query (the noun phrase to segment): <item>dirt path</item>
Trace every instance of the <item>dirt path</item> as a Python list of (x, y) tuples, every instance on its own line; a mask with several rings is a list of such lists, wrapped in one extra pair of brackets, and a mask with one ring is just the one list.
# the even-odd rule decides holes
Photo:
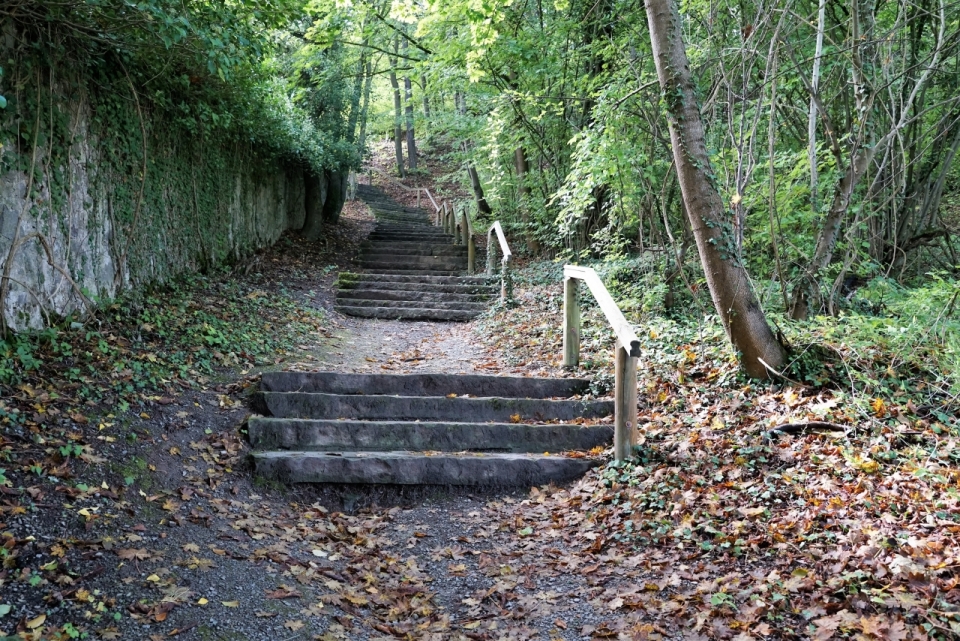
[[(522, 518), (509, 512), (527, 492), (486, 490), (482, 496), (463, 491), (351, 487), (322, 490), (260, 485), (242, 465), (245, 448), (236, 432), (246, 411), (224, 402), (230, 387), (187, 397), (160, 408), (155, 417), (137, 428), (147, 445), (129, 453), (132, 469), (146, 468), (117, 513), (92, 522), (89, 534), (107, 542), (80, 572), (103, 571), (91, 588), (133, 610), (100, 628), (101, 638), (163, 638), (240, 640), (349, 639), (580, 639), (582, 626), (599, 625), (604, 617), (589, 603), (593, 589), (582, 574), (563, 570), (576, 567), (575, 555), (561, 540), (546, 559), (540, 549), (524, 549)], [(290, 366), (294, 369), (334, 369), (338, 371), (447, 372), (491, 371), (497, 362), (472, 341), (469, 326), (340, 319), (342, 326), (322, 349), (304, 350)], [(213, 409), (177, 424), (177, 417), (189, 406)]]
[(143, 640), (291, 641), (321, 639), (575, 639), (603, 633), (604, 611), (597, 599), (600, 564), (582, 569), (575, 549), (585, 543), (556, 538), (548, 549), (527, 545), (533, 525), (524, 520), (543, 495), (529, 499), (527, 490), (384, 487), (283, 487), (253, 478), (244, 431), (248, 398), (264, 368), (353, 372), (517, 373), (484, 347), (471, 325), (351, 319), (332, 312), (335, 271), (346, 267), (371, 224), (358, 204), (350, 204), (343, 225), (326, 241), (311, 247), (291, 238), (240, 268), (242, 287), (252, 297), (267, 289), (285, 291), (309, 308), (327, 310), (324, 326), (296, 348), (256, 367), (222, 369), (218, 380), (166, 386), (167, 393), (142, 396), (142, 405), (72, 425), (66, 437), (85, 444), (84, 455), (67, 459), (61, 470), (39, 463), (57, 452), (45, 446), (44, 431), (3, 433), (15, 440), (0, 440), (0, 460), (13, 481), (0, 482), (0, 635), (35, 641), (87, 638)]

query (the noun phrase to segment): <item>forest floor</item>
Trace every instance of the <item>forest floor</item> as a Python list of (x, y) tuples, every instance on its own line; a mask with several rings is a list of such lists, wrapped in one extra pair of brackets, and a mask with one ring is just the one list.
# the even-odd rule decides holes
[[(862, 403), (839, 391), (785, 382), (759, 385), (740, 379), (720, 334), (708, 327), (696, 340), (651, 327), (644, 329), (650, 355), (641, 366), (641, 445), (633, 463), (604, 465), (569, 486), (475, 491), (288, 487), (258, 481), (251, 475), (244, 436), (247, 398), (262, 371), (277, 369), (389, 372), (431, 371), (569, 376), (560, 367), (560, 289), (554, 266), (530, 264), (516, 285), (519, 305), (499, 308), (472, 324), (363, 321), (332, 312), (332, 284), (372, 225), (364, 205), (349, 202), (340, 226), (319, 243), (307, 244), (292, 235), (232, 272), (199, 277), (105, 309), (96, 319), (17, 344), (18, 381), (2, 387), (0, 461), (0, 637), (37, 640), (85, 638), (148, 640), (517, 639), (948, 639), (960, 636), (960, 438), (954, 416), (895, 397)], [(601, 396), (613, 353), (607, 336), (586, 329), (583, 361)], [(376, 171), (373, 180), (401, 200), (416, 196)], [(586, 327), (599, 326), (592, 310), (585, 310)]]

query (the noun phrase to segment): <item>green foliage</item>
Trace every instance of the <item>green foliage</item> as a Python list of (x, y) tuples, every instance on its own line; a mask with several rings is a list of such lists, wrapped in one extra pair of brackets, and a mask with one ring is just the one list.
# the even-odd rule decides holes
[[(133, 160), (142, 157), (141, 121), (173, 129), (176, 135), (251, 144), (262, 154), (303, 162), (317, 170), (355, 163), (356, 153), (331, 123), (317, 120), (315, 107), (298, 98), (296, 89), (304, 81), (286, 61), (301, 49), (285, 30), (295, 28), (303, 4), (292, 0), (258, 0), (241, 3), (183, 3), (172, 0), (152, 0), (127, 6), (90, 0), (65, 2), (39, 2), (30, 13), (9, 12), (18, 39), (11, 54), (15, 72), (8, 82), (14, 89), (5, 93), (19, 122), (9, 122), (5, 137), (29, 144), (36, 112), (46, 107), (35, 98), (38, 87), (74, 82), (75, 95), (88, 96), (100, 122), (130, 139), (116, 152)], [(322, 97), (337, 98), (336, 83), (319, 91)], [(68, 140), (60, 136), (49, 147), (59, 153)], [(21, 149), (20, 167), (30, 159), (29, 149)], [(317, 93), (315, 84), (302, 87), (303, 91)], [(336, 113), (340, 106), (332, 103), (329, 110)]]

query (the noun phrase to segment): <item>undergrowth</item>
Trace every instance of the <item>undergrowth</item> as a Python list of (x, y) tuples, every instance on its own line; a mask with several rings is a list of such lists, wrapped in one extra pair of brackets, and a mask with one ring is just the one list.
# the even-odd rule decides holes
[[(288, 294), (264, 291), (221, 271), (204, 276), (195, 275), (143, 294), (124, 297), (98, 311), (94, 317), (82, 323), (69, 318), (42, 331), (14, 334), (0, 341), (0, 391), (4, 398), (45, 399), (35, 403), (33, 421), (58, 412), (55, 406), (107, 405), (106, 409), (125, 410), (142, 395), (179, 387), (188, 388), (207, 382), (222, 367), (244, 367), (270, 363), (308, 335), (323, 331), (323, 313), (305, 306)], [(0, 401), (0, 421), (7, 424), (25, 420), (25, 413)]]
[[(561, 538), (582, 543), (577, 559), (585, 566), (621, 556), (650, 571), (647, 578), (602, 595), (627, 630), (661, 617), (687, 629), (690, 638), (758, 638), (955, 639), (960, 632), (960, 579), (955, 562), (960, 544), (960, 422), (958, 418), (958, 285), (932, 275), (922, 286), (909, 289), (878, 279), (850, 295), (839, 315), (797, 323), (771, 316), (790, 344), (792, 358), (780, 377), (761, 382), (746, 378), (706, 295), (691, 287), (680, 293), (684, 302), (668, 311), (663, 306), (662, 268), (636, 260), (594, 266), (640, 337), (638, 430), (633, 459), (601, 466), (572, 487), (532, 493), (524, 525), (531, 534), (524, 544), (539, 550)], [(517, 305), (500, 307), (480, 321), (479, 332), (514, 367), (540, 368), (538, 375), (562, 373), (562, 264), (534, 263), (517, 273)], [(588, 292), (583, 292), (580, 366), (573, 374), (592, 378), (591, 394), (608, 395), (612, 390), (614, 336)], [(679, 638), (673, 629), (663, 637)]]

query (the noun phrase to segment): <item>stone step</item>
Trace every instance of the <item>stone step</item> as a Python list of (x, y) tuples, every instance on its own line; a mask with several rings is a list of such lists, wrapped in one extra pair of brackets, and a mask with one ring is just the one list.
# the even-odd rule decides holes
[(368, 205), (374, 213), (395, 213), (414, 214), (426, 217), (430, 215), (430, 212), (422, 208), (410, 207), (384, 201), (374, 203), (368, 203)]
[[(497, 293), (496, 287), (469, 284), (463, 285), (434, 283), (394, 282), (375, 280), (361, 281), (339, 285), (339, 291), (345, 293), (349, 291), (382, 291), (386, 289), (400, 293), (415, 293), (434, 294), (445, 293), (491, 297)], [(404, 297), (400, 300), (415, 300), (417, 299)], [(367, 298), (376, 298), (376, 296), (370, 296)]]
[(480, 313), (473, 311), (438, 309), (428, 307), (418, 308), (402, 308), (364, 307), (338, 304), (333, 308), (338, 312), (345, 315), (363, 318), (390, 320), (467, 322), (477, 317)]
[(408, 228), (424, 230), (444, 231), (435, 225), (433, 220), (428, 217), (423, 217), (410, 214), (397, 214), (384, 218), (378, 219), (375, 229), (391, 228), (396, 229)]
[(487, 422), (518, 422), (524, 420), (547, 422), (555, 420), (570, 421), (579, 417), (587, 419), (609, 416), (613, 414), (613, 401), (554, 400), (499, 397), (444, 397), (360, 395), (295, 392), (260, 392), (254, 395), (254, 408), (259, 414), (282, 418), (385, 420)]
[(419, 283), (442, 284), (465, 284), (495, 287), (489, 276), (483, 275), (434, 276), (409, 276), (389, 274), (366, 273), (362, 274), (352, 274), (348, 272), (341, 272), (340, 279), (350, 278), (354, 276), (367, 282), (375, 280), (394, 283)]
[(526, 487), (569, 482), (581, 476), (601, 461), (588, 458), (571, 458), (562, 456), (508, 453), (463, 453), (427, 454), (412, 452), (253, 452), (256, 475), (286, 483), (332, 483), (482, 486), (502, 487), (515, 486)]
[(365, 269), (375, 269), (379, 267), (386, 269), (416, 269), (465, 270), (467, 266), (467, 258), (463, 256), (442, 256), (390, 255), (374, 254), (361, 258), (359, 262), (360, 266)]
[(430, 232), (426, 233), (402, 232), (396, 232), (386, 231), (384, 232), (373, 232), (367, 238), (372, 242), (414, 242), (442, 244), (455, 245), (452, 235), (447, 234)]
[(339, 421), (267, 418), (254, 417), (248, 420), (248, 436), (253, 449), (266, 450), (336, 451), (408, 451), (552, 453), (576, 450), (586, 451), (596, 447), (605, 447), (613, 440), (613, 428), (609, 425), (590, 427), (568, 424), (531, 425), (502, 423), (410, 422), (370, 422), (347, 420)]
[(352, 304), (344, 301), (360, 300), (399, 301), (440, 302), (459, 302), (482, 303), (491, 299), (491, 294), (458, 293), (403, 290), (354, 289), (348, 290), (339, 290), (336, 295), (336, 300), (347, 305)]
[(412, 242), (394, 242), (378, 241), (374, 243), (366, 243), (360, 246), (366, 256), (381, 254), (412, 256), (461, 256), (466, 257), (468, 253), (467, 247), (461, 245), (443, 244), (427, 244)]
[(458, 276), (462, 274), (464, 270), (451, 270), (411, 269), (390, 269), (377, 267), (370, 270), (373, 273), (396, 275), (419, 276)]
[[(388, 309), (423, 309), (425, 301), (413, 300), (398, 300), (353, 298), (340, 300), (338, 297), (338, 303), (345, 306), (354, 307)], [(482, 302), (444, 301), (428, 301), (429, 308), (437, 310), (465, 311), (478, 314), (488, 308), (489, 304)]]
[(425, 234), (429, 235), (444, 236), (448, 237), (452, 235), (435, 226), (429, 225), (387, 225), (380, 223), (371, 233), (383, 234), (402, 233)]
[(261, 377), (260, 390), (266, 392), (295, 392), (373, 395), (427, 396), (468, 395), (480, 397), (567, 398), (585, 393), (589, 388), (590, 380), (573, 378), (549, 378), (471, 374), (446, 374), (436, 373), (414, 374), (365, 374), (330, 372), (264, 372)]

